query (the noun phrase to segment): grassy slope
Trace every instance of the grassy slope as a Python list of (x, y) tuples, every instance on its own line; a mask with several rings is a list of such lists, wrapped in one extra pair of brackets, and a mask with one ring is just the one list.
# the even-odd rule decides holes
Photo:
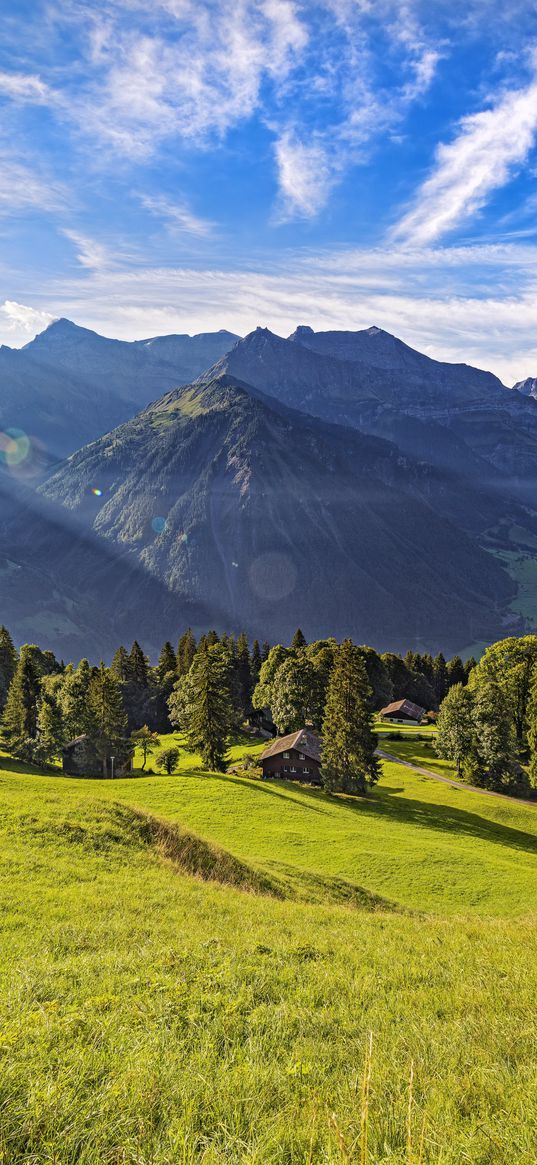
[[(536, 1161), (533, 1130), (537, 1106), (534, 1069), (536, 968), (533, 911), (537, 887), (537, 811), (448, 788), (391, 764), (368, 803), (328, 799), (318, 791), (203, 774), (196, 759), (183, 754), (181, 775), (112, 782), (86, 782), (16, 771), (6, 758), (0, 777), (2, 984), (0, 995), (1, 1162), (68, 1165), (175, 1165), (181, 1163), (280, 1165), (366, 1161), (371, 1165), (531, 1164)], [(219, 843), (255, 869), (250, 882), (275, 875), (281, 891), (318, 898), (315, 904), (244, 892), (188, 876), (168, 834), (144, 827), (144, 812), (179, 824)], [(421, 913), (373, 912), (334, 905), (328, 900), (333, 877), (349, 879)], [(361, 1080), (370, 1031), (373, 1039), (368, 1151), (363, 1157)], [(410, 1062), (413, 1072), (409, 1149), (408, 1124)]]

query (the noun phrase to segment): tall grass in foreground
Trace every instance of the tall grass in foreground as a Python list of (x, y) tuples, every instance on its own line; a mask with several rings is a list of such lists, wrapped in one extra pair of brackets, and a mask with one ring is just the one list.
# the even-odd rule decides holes
[[(254, 789), (245, 783), (193, 776), (103, 785), (0, 773), (0, 1165), (396, 1165), (535, 1165), (537, 993), (536, 931), (529, 893), (537, 875), (529, 809), (491, 806), (488, 800), (423, 782), (394, 767), (386, 778), (389, 788), (363, 816), (308, 792)], [(436, 881), (450, 876), (450, 916), (338, 906), (320, 897), (312, 902), (284, 899), (264, 887), (265, 866), (252, 866), (251, 892), (214, 881), (186, 875), (180, 862), (205, 862), (203, 847), (175, 845), (174, 836), (144, 824), (141, 803), (170, 822), (205, 817), (208, 837), (236, 838), (239, 863), (218, 853), (209, 872), (213, 878), (248, 881), (248, 854), (260, 850), (259, 833), (269, 834), (273, 857), (294, 865), (299, 880), (304, 853), (330, 876), (332, 849), (360, 864), (360, 880), (367, 886), (368, 859), (376, 879), (382, 860), (389, 871), (393, 898), (399, 870), (407, 899), (422, 900), (427, 877), (437, 903)], [(473, 860), (493, 885), (485, 905), (504, 909), (504, 891), (493, 897), (494, 882), (512, 881), (520, 898), (520, 917), (493, 919), (453, 911), (458, 895), (465, 904)]]

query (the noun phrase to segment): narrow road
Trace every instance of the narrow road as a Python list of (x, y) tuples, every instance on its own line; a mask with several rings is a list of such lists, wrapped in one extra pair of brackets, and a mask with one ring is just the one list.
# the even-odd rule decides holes
[(377, 755), (383, 759), (409, 768), (414, 771), (457, 789), (467, 790), (482, 795), (501, 799), (508, 802), (512, 805), (517, 804), (527, 805), (537, 809), (537, 800), (524, 799), (467, 784), (441, 775), (428, 769), (419, 766), (407, 760), (402, 759), (392, 754), (377, 749)]

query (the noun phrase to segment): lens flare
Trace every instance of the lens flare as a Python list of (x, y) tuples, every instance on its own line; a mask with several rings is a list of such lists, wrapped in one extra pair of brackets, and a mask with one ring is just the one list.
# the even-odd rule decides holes
[(154, 532), (158, 534), (164, 532), (167, 526), (167, 522), (165, 517), (161, 516), (155, 516), (151, 522), (151, 526)]
[(91, 490), (92, 495), (96, 497), (101, 497), (102, 495), (102, 491), (100, 488), (96, 487), (92, 487)]
[(16, 428), (11, 428), (4, 431), (0, 431), (0, 462), (10, 467), (16, 467), (22, 464), (26, 459), (30, 451), (31, 445), (30, 439), (24, 431)]

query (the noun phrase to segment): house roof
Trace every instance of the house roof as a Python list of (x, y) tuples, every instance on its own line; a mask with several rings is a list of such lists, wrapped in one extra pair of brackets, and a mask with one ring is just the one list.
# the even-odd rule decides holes
[(422, 707), (407, 699), (403, 699), (398, 701), (393, 702), (382, 709), (379, 715), (394, 715), (398, 713), (402, 713), (412, 719), (421, 720), (425, 714), (426, 710)]
[(296, 749), (304, 754), (304, 755), (320, 764), (321, 760), (321, 741), (315, 734), (308, 729), (304, 728), (294, 733), (275, 739), (261, 755), (260, 759), (262, 760), (272, 756), (276, 756), (285, 751)]

